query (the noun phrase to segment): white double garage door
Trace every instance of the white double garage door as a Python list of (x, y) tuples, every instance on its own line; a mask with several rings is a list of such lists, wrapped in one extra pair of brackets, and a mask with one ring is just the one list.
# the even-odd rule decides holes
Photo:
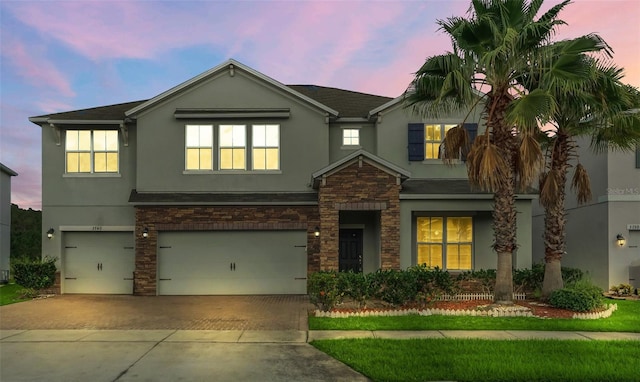
[[(204, 232), (160, 232), (158, 237), (157, 260), (157, 294), (162, 295), (228, 295), (251, 294), (306, 294), (306, 282), (307, 264), (305, 231), (210, 231)], [(72, 232), (65, 234), (63, 265), (64, 269), (63, 293), (131, 294), (133, 290), (133, 272), (135, 268), (134, 242), (133, 233), (113, 232)]]

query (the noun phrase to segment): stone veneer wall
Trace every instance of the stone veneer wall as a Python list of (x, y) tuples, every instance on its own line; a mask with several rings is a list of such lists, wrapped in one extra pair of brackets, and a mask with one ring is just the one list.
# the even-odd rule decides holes
[[(319, 254), (319, 240), (314, 235), (315, 227), (320, 225), (317, 206), (226, 206), (222, 207), (206, 206), (197, 206), (193, 207), (185, 206), (176, 207), (158, 206), (137, 206), (136, 211), (134, 295), (156, 295), (157, 285), (157, 243), (159, 231), (209, 231), (232, 230), (307, 230), (307, 256), (308, 272), (320, 270), (321, 264)], [(145, 227), (150, 231), (147, 238), (142, 238), (142, 233)]]
[(339, 212), (348, 210), (373, 211), (380, 211), (380, 240), (381, 244), (380, 263), (382, 269), (399, 269), (400, 265), (399, 247), (400, 243), (400, 206), (399, 195), (401, 187), (396, 177), (364, 161), (357, 161), (335, 173), (326, 176), (319, 187), (319, 209), (321, 226), (320, 247), (319, 261), (321, 270), (339, 270)]

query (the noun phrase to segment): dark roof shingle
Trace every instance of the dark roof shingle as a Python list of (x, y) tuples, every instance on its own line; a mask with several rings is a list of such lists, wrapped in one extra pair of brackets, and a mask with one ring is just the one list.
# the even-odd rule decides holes
[[(392, 98), (362, 93), (334, 88), (311, 85), (286, 85), (291, 89), (335, 110), (339, 112), (339, 117), (359, 117), (364, 118), (368, 117), (369, 111), (390, 101)], [(40, 119), (67, 120), (124, 120), (126, 111), (130, 110), (148, 101), (146, 100), (130, 102), (84, 109), (36, 116), (30, 119), (36, 121)]]

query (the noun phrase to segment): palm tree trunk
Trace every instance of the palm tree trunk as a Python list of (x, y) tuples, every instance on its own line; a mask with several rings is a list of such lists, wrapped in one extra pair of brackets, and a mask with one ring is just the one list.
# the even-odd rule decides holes
[(516, 139), (510, 126), (506, 122), (504, 117), (508, 106), (511, 101), (507, 92), (498, 92), (498, 97), (492, 100), (495, 104), (494, 117), (492, 126), (494, 143), (507, 161), (507, 167), (504, 181), (494, 193), (494, 209), (493, 213), (494, 235), (494, 249), (497, 254), (497, 270), (496, 283), (494, 291), (494, 302), (502, 304), (513, 304), (513, 253), (516, 248), (516, 223), (514, 167), (516, 162), (515, 157), (517, 150)]
[(497, 269), (496, 282), (494, 292), (494, 302), (502, 304), (511, 304), (513, 296), (513, 252), (516, 246), (516, 215), (513, 182), (509, 182), (511, 186), (505, 186), (495, 192), (494, 197), (494, 210), (493, 214), (494, 224), (494, 248), (497, 254)]
[(555, 196), (547, 199), (550, 201), (545, 206), (545, 226), (544, 233), (545, 255), (545, 270), (542, 289), (542, 298), (548, 298), (553, 291), (563, 287), (563, 283), (561, 269), (561, 260), (565, 250), (566, 223), (565, 210), (565, 195), (569, 156), (570, 149), (569, 144), (569, 136), (562, 131), (558, 131), (554, 143), (551, 154), (549, 176), (556, 176), (557, 188), (557, 192)]

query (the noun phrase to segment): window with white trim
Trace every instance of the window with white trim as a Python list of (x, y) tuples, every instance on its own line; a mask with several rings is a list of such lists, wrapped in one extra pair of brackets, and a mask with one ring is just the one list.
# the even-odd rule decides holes
[(213, 170), (213, 125), (187, 125), (185, 131), (186, 136), (185, 163), (186, 170)]
[(358, 146), (360, 145), (359, 138), (359, 129), (343, 129), (342, 132), (342, 145), (345, 146)]
[(119, 169), (119, 153), (118, 130), (67, 130), (65, 134), (65, 151), (66, 173), (118, 173)]
[(473, 259), (472, 260), (473, 246), (473, 222), (472, 217), (454, 217), (436, 216), (434, 217), (417, 217), (416, 224), (417, 229), (416, 244), (416, 263), (419, 265), (425, 265), (433, 268), (437, 267), (448, 270), (468, 270), (472, 269)]
[(437, 159), (442, 157), (442, 153), (441, 150), (443, 150), (442, 141), (443, 141), (447, 131), (452, 128), (458, 126), (455, 124), (426, 124), (424, 129), (425, 137), (425, 159)]
[(252, 168), (254, 170), (279, 170), (279, 125), (252, 125), (252, 159), (253, 163)]
[(219, 170), (246, 170), (246, 125), (219, 125)]

